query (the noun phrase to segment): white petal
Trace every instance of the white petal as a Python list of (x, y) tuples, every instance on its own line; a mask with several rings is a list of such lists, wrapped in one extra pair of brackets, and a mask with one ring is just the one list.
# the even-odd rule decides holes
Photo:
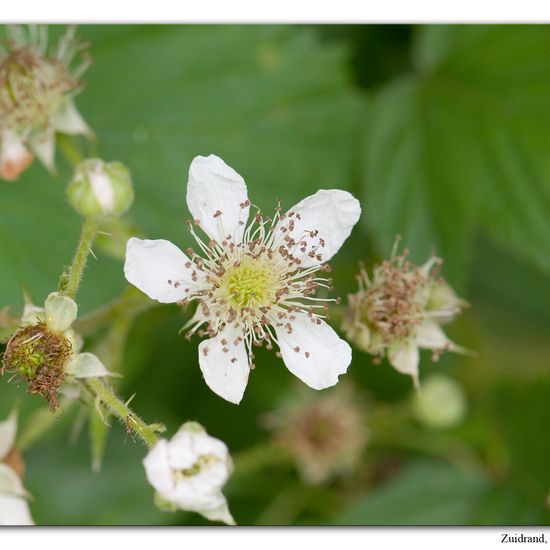
[[(288, 217), (278, 224), (277, 230), (280, 238), (288, 235), (299, 243), (306, 243), (304, 252), (299, 244), (294, 248), (293, 255), (301, 259), (301, 267), (308, 267), (329, 261), (341, 247), (350, 234), (353, 227), (357, 222), (361, 214), (360, 203), (347, 191), (337, 190), (322, 190), (304, 199), (287, 212)], [(321, 254), (321, 261), (308, 255), (314, 248), (316, 254)], [(288, 226), (291, 219), (295, 224), (291, 231)], [(315, 237), (309, 236), (312, 231), (319, 231)], [(287, 230), (283, 231), (286, 226)]]
[[(168, 240), (143, 240), (133, 237), (128, 240), (126, 251), (126, 257), (124, 269), (125, 276), (128, 281), (150, 297), (162, 303), (174, 303), (186, 298), (190, 290), (196, 287), (197, 282), (202, 278), (202, 274), (183, 252)], [(195, 273), (198, 281), (193, 281), (193, 273)]]
[(34, 525), (26, 499), (28, 495), (16, 473), (9, 467), (5, 464), (0, 464), (0, 525), (6, 526), (9, 525)]
[(24, 498), (13, 496), (0, 494), (0, 526), (23, 526), (34, 525), (30, 512), (28, 503)]
[(143, 461), (147, 479), (152, 486), (166, 499), (173, 501), (175, 484), (172, 476), (172, 472), (168, 460), (168, 441), (161, 438), (149, 452)]
[(235, 327), (226, 326), (216, 337), (202, 341), (199, 346), (199, 362), (206, 384), (217, 394), (232, 403), (239, 404), (242, 399), (248, 380), (250, 369), (245, 346), (243, 341), (235, 343), (236, 339), (242, 336), (242, 331)]
[(17, 414), (14, 409), (5, 421), (0, 422), (0, 463), (5, 458), (14, 445), (17, 427)]
[(73, 101), (70, 100), (63, 103), (56, 113), (53, 119), (53, 125), (56, 131), (66, 134), (73, 134), (92, 135), (92, 132), (78, 111)]
[(168, 448), (168, 453), (169, 463), (172, 468), (181, 469), (190, 468), (197, 460), (202, 455), (216, 455), (223, 463), (227, 463), (230, 459), (228, 449), (224, 442), (207, 434), (203, 426), (194, 421), (188, 421), (181, 426), (176, 434), (171, 438)]
[(213, 154), (207, 157), (199, 156), (194, 159), (189, 170), (189, 177), (187, 189), (187, 202), (189, 210), (195, 220), (199, 221), (201, 229), (212, 239), (220, 243), (230, 235), (235, 243), (241, 242), (244, 229), (248, 219), (249, 207), (244, 205), (248, 200), (246, 184), (241, 176), (221, 159)]
[(45, 302), (46, 323), (51, 330), (58, 332), (63, 332), (69, 329), (77, 317), (78, 306), (75, 301), (71, 298), (58, 292), (54, 292), (49, 294)]
[(417, 345), (422, 348), (426, 348), (434, 350), (447, 348), (451, 343), (447, 338), (439, 325), (435, 321), (427, 320), (418, 328), (416, 336)]
[(39, 132), (31, 133), (28, 139), (29, 145), (36, 156), (50, 172), (54, 172), (55, 166), (54, 158), (55, 156), (55, 133), (52, 127)]
[(467, 355), (475, 355), (470, 351), (456, 344), (452, 340), (448, 339), (441, 328), (438, 323), (432, 320), (425, 320), (417, 331), (416, 340), (418, 347), (434, 350), (446, 350)]
[(85, 352), (74, 357), (69, 363), (66, 368), (66, 373), (75, 377), (76, 378), (94, 378), (108, 376), (119, 376), (118, 374), (109, 372), (97, 356), (91, 353)]
[(319, 324), (314, 323), (306, 314), (295, 313), (296, 320), (291, 321), (292, 330), (290, 335), (285, 327), (275, 327), (276, 332), (283, 360), (287, 368), (310, 387), (319, 390), (335, 385), (338, 381), (338, 377), (346, 372), (351, 360), (351, 348), (328, 324), (321, 320)]
[(235, 521), (232, 516), (228, 508), (227, 503), (224, 497), (224, 503), (219, 507), (215, 509), (211, 510), (204, 510), (200, 513), (207, 519), (211, 521), (219, 521), (224, 523), (228, 525), (236, 525)]
[(391, 365), (398, 371), (411, 376), (416, 388), (419, 385), (418, 378), (419, 351), (415, 341), (407, 342), (391, 345), (388, 351), (388, 358)]

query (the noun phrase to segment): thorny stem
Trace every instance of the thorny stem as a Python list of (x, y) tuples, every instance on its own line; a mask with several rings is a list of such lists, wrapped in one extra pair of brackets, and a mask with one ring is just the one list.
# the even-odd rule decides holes
[(89, 253), (90, 255), (92, 245), (98, 230), (98, 222), (94, 219), (86, 219), (83, 223), (80, 239), (75, 252), (72, 263), (62, 275), (60, 279), (59, 287), (59, 291), (74, 299), (76, 296), (87, 260)]
[(128, 432), (134, 433), (146, 443), (150, 447), (154, 446), (159, 439), (158, 434), (165, 431), (165, 426), (161, 424), (147, 424), (123, 402), (116, 396), (110, 387), (103, 383), (103, 381), (97, 378), (89, 378), (84, 382), (89, 391), (115, 416), (125, 425)]

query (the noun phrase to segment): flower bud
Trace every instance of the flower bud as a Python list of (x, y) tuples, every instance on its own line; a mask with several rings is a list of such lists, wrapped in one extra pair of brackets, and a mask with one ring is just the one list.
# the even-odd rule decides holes
[(463, 419), (466, 413), (467, 407), (466, 399), (462, 388), (454, 381), (450, 378), (444, 375), (433, 375), (423, 384), (422, 392), (414, 396), (413, 405), (415, 413), (418, 419), (429, 427), (440, 429), (450, 428), (460, 423)]
[(172, 440), (160, 439), (150, 451), (143, 462), (148, 480), (156, 490), (155, 502), (163, 511), (172, 511), (178, 508), (196, 512), (213, 521), (221, 521), (227, 524), (235, 524), (221, 490), (232, 470), (232, 462), (226, 446), (223, 442), (208, 435), (202, 426), (194, 421), (183, 424)]
[(112, 162), (106, 163), (99, 159), (89, 159), (84, 161), (77, 167), (75, 175), (67, 189), (67, 196), (74, 209), (83, 217), (97, 218), (122, 215), (130, 208), (134, 197), (133, 188), (130, 173), (121, 162)]

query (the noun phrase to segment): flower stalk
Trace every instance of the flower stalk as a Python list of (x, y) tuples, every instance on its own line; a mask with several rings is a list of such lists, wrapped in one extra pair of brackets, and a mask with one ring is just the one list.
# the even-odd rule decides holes
[(88, 218), (84, 221), (79, 242), (76, 249), (72, 262), (68, 269), (63, 273), (60, 279), (59, 290), (62, 293), (74, 299), (76, 296), (91, 249), (93, 243), (98, 231), (98, 220)]
[(149, 448), (153, 447), (159, 438), (157, 435), (165, 431), (165, 426), (157, 423), (148, 425), (134, 412), (129, 408), (128, 404), (120, 400), (108, 385), (98, 378), (89, 378), (84, 383), (87, 388), (96, 398), (102, 404), (125, 425), (128, 432), (137, 435)]

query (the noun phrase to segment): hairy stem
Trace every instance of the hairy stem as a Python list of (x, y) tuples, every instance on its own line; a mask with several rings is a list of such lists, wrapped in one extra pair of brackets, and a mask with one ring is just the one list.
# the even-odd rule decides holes
[(87, 260), (89, 254), (98, 229), (98, 224), (97, 220), (90, 219), (86, 219), (83, 223), (80, 239), (78, 244), (71, 264), (66, 271), (62, 274), (59, 285), (59, 291), (74, 299), (76, 296)]
[(125, 425), (128, 432), (134, 433), (150, 447), (154, 446), (159, 438), (158, 434), (165, 431), (164, 425), (160, 424), (147, 424), (123, 402), (119, 399), (109, 386), (106, 385), (102, 380), (95, 378), (90, 378), (84, 382), (89, 391), (115, 416)]

